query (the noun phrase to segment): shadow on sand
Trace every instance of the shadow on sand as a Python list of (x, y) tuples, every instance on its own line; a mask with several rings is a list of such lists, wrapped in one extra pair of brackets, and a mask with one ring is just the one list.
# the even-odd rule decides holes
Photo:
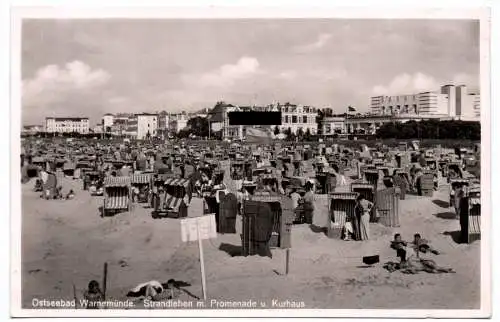
[(457, 218), (455, 213), (453, 212), (440, 212), (442, 213), (433, 214), (438, 218), (449, 220), (456, 220)]
[(242, 246), (238, 246), (226, 243), (221, 243), (219, 250), (226, 252), (226, 253), (232, 257), (239, 257), (244, 255), (242, 255), (243, 253)]
[(108, 209), (105, 213), (103, 205), (102, 207), (101, 205), (98, 209), (100, 217), (102, 218), (107, 217), (113, 217), (118, 214), (126, 212), (126, 210), (124, 210)]
[(462, 244), (461, 237), (461, 231), (446, 231), (442, 234), (446, 236), (451, 236), (452, 240), (456, 243), (458, 244)]
[(436, 205), (442, 208), (450, 208), (450, 206), (449, 202), (448, 202), (441, 200), (436, 200), (438, 199), (431, 201)]
[(314, 225), (315, 224), (310, 224), (309, 227), (310, 228), (312, 232), (317, 233), (322, 233), (326, 235), (327, 237), (328, 233), (327, 229), (326, 227), (322, 227)]

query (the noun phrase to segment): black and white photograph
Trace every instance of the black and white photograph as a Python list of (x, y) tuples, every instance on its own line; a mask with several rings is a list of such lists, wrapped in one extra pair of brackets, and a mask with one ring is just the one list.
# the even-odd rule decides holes
[(13, 80), (13, 102), (19, 102), (19, 132), (10, 139), (20, 150), (13, 157), (12, 197), (20, 200), (13, 226), (12, 288), (13, 310), (19, 316), (104, 316), (118, 310), (126, 315), (181, 316), (224, 314), (269, 316), (291, 315), (316, 316), (372, 310), (408, 316), (443, 316), (486, 317), (490, 315), (489, 238), (490, 234), (489, 121), (489, 30), (488, 9), (454, 11), (443, 9), (432, 15), (403, 13), (377, 16), (372, 13), (335, 16), (228, 14), (145, 16), (90, 16), (17, 14), (13, 30)]

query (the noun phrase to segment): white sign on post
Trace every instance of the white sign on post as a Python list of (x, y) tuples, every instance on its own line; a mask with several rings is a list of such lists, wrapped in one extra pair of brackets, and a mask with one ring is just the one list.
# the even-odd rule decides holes
[(207, 239), (217, 238), (217, 235), (215, 219), (215, 214), (210, 214), (197, 217), (181, 219), (181, 233), (182, 241), (185, 242), (195, 241), (198, 240), (198, 231), (200, 237), (202, 240)]
[(202, 241), (204, 239), (216, 238), (217, 236), (216, 226), (215, 219), (215, 214), (210, 214), (202, 216), (191, 218), (181, 219), (181, 236), (183, 242), (198, 241), (199, 249), (201, 270), (202, 280), (202, 288), (204, 300), (207, 300), (206, 282), (203, 252)]

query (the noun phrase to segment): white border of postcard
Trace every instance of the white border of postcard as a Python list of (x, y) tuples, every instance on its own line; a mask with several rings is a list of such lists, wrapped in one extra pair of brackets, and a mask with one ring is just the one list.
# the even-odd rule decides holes
[[(11, 315), (17, 317), (208, 317), (267, 317), (392, 317), (413, 318), (420, 317), (459, 318), (488, 317), (491, 313), (491, 227), (491, 197), (490, 156), (491, 152), (490, 131), (491, 126), (490, 93), (490, 10), (485, 7), (474, 7), (472, 0), (469, 6), (460, 8), (398, 7), (362, 7), (352, 8), (325, 6), (309, 7), (302, 3), (300, 7), (210, 7), (206, 6), (176, 7), (141, 7), (137, 6), (133, 7), (93, 7), (77, 6), (60, 8), (51, 7), (11, 7), (11, 125), (10, 129), (11, 149), (11, 221)], [(488, 215), (482, 216), (481, 261), (481, 308), (477, 310), (333, 310), (326, 309), (276, 310), (167, 310), (104, 310), (100, 311), (84, 310), (42, 310), (21, 308), (21, 220), (20, 175), (18, 157), (20, 150), (20, 128), (21, 94), (20, 61), (21, 19), (27, 18), (221, 18), (372, 18), (409, 19), (413, 18), (434, 19), (480, 19), (480, 72), (481, 76), (482, 168), (482, 213)]]

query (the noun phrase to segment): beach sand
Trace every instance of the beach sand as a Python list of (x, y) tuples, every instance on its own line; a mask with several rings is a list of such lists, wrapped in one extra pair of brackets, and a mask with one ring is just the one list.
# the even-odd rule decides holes
[[(230, 256), (240, 250), (241, 243), (239, 234), (218, 235), (217, 239), (203, 241), (208, 299), (242, 301), (253, 300), (265, 303), (268, 308), (273, 308), (271, 300), (304, 302), (305, 308), (340, 309), (480, 309), (480, 240), (469, 245), (456, 243), (460, 226), (448, 205), (448, 186), (443, 186), (432, 198), (409, 195), (406, 200), (400, 202), (400, 228), (390, 228), (371, 223), (371, 240), (365, 242), (345, 241), (329, 238), (322, 232), (315, 232), (307, 225), (294, 226), (292, 232), (292, 248), (290, 252), (290, 272), (285, 276), (285, 250), (273, 249), (273, 258)], [(179, 219), (153, 219), (150, 210), (141, 204), (135, 205), (133, 211), (119, 214), (113, 217), (100, 218), (99, 208), (103, 202), (103, 197), (91, 197), (87, 191), (82, 191), (82, 181), (63, 178), (62, 183), (65, 193), (71, 188), (76, 191), (76, 199), (67, 201), (57, 200), (46, 201), (39, 198), (40, 193), (33, 192), (34, 180), (22, 185), (22, 308), (32, 308), (32, 299), (73, 299), (73, 283), (80, 299), (90, 279), (102, 280), (104, 262), (109, 264), (107, 299), (126, 299), (127, 291), (140, 283), (154, 280), (165, 282), (172, 278), (190, 283), (186, 290), (198, 297), (202, 297), (198, 242), (182, 243)], [(384, 262), (397, 260), (395, 252), (389, 248), (389, 243), (395, 233), (399, 233), (409, 242), (417, 231), (442, 253), (432, 258), (441, 266), (453, 268), (456, 274), (426, 274), (406, 275), (399, 272), (390, 273), (382, 267)], [(194, 198), (189, 208), (189, 217), (202, 214), (202, 200)], [(363, 267), (362, 256), (380, 255), (380, 262), (372, 267)], [(237, 230), (241, 232), (241, 221), (237, 220)]]

